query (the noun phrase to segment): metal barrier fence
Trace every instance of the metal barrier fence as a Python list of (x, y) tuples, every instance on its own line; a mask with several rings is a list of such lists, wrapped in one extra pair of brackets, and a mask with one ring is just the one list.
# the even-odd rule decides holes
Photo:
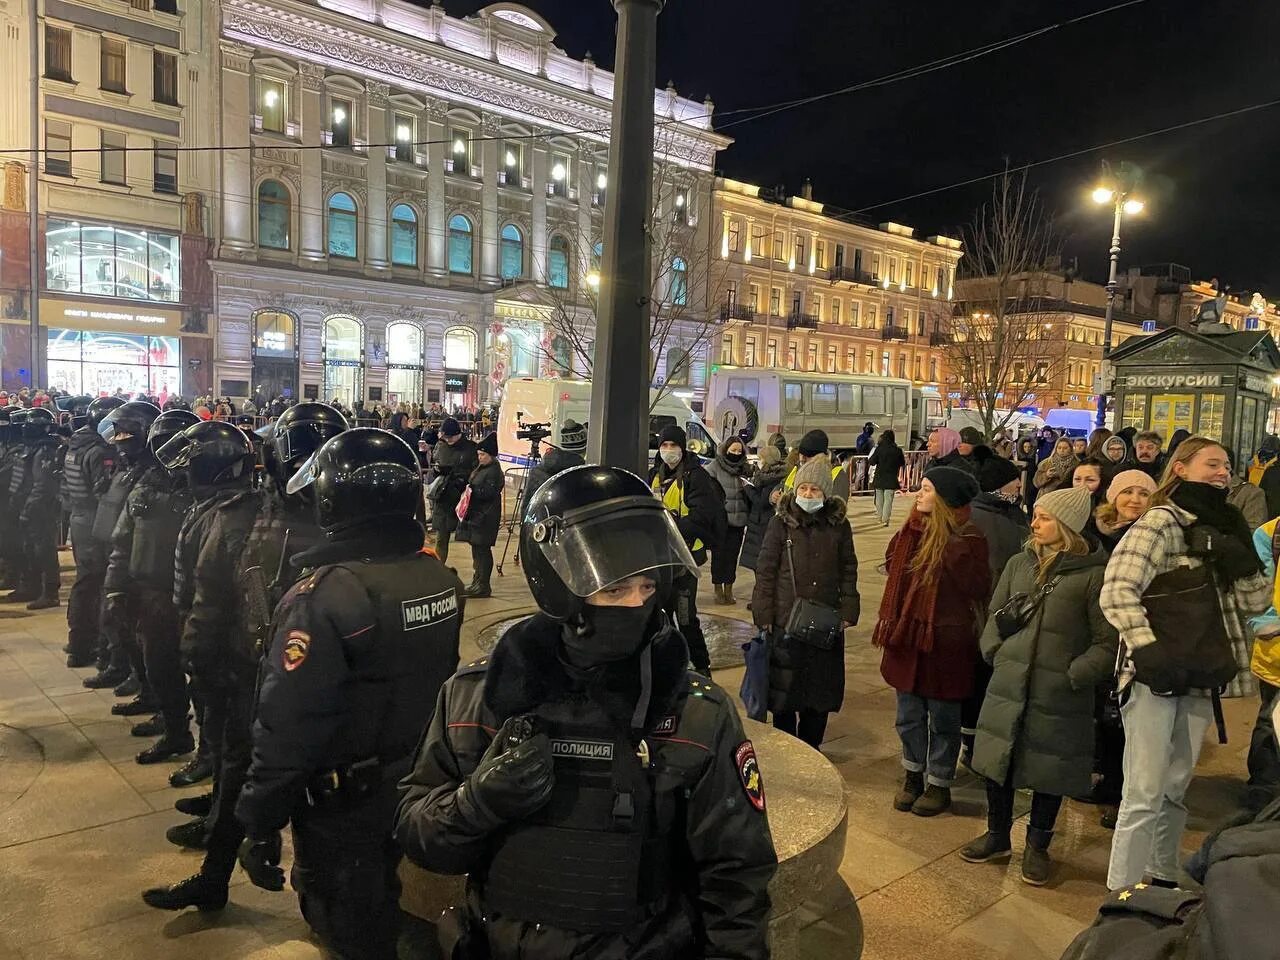
[[(849, 473), (851, 496), (865, 496), (874, 493), (871, 485), (877, 468), (869, 465), (869, 455), (859, 455), (847, 459), (844, 464)], [(904, 451), (906, 465), (900, 486), (903, 490), (914, 491), (919, 489), (926, 464), (930, 457), (927, 451)]]

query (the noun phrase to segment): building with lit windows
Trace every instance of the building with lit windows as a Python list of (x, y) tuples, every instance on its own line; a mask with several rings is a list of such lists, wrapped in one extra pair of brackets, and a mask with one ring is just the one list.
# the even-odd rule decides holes
[[(220, 38), (218, 249), (213, 263), (217, 392), (240, 397), (254, 390), (328, 399), (468, 405), (495, 398), (506, 377), (582, 372), (548, 321), (556, 307), (587, 305), (601, 248), (613, 76), (590, 61), (573, 61), (554, 45), (553, 27), (525, 7), (499, 2), (466, 19), (450, 18), (439, 5), (417, 6), (397, 0), (224, 0)], [(711, 131), (711, 104), (687, 100), (670, 89), (655, 92), (659, 222), (671, 232), (670, 263), (653, 265), (671, 277), (671, 297), (706, 297), (702, 290), (677, 290), (685, 260), (708, 247), (712, 173), (716, 153), (731, 141)], [(705, 361), (691, 366), (695, 378), (705, 376)], [(677, 335), (665, 352), (685, 348)]]
[(807, 185), (800, 196), (775, 196), (755, 185), (717, 178), (712, 202), (714, 291), (718, 294), (716, 307), (724, 322), (718, 353), (720, 364), (837, 373), (876, 374), (910, 379), (922, 386), (945, 386), (944, 354), (956, 267), (963, 253), (959, 241), (944, 236), (916, 239), (913, 228), (894, 223), (868, 224), (830, 216)]
[(182, 148), (209, 142), (213, 85), (205, 5), (177, 0), (43, 0), (36, 11), (40, 58), (34, 67), (28, 57), (31, 11), (26, 2), (0, 6), (6, 29), (0, 37), (0, 145), (29, 144), (31, 81), (37, 78), (40, 161), (38, 200), (38, 370), (31, 372), (28, 153), (3, 154), (3, 191), (0, 195), (0, 381), (7, 390), (34, 383), (91, 395), (114, 390), (193, 394), (207, 388), (212, 353), (208, 322), (212, 302), (207, 263), (210, 243), (209, 201), (216, 165), (212, 153), (184, 153)]

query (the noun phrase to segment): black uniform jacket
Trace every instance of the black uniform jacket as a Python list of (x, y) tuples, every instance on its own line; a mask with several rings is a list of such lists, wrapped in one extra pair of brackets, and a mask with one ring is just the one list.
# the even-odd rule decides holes
[[(767, 888), (777, 863), (765, 812), (765, 797), (752, 747), (726, 694), (704, 677), (686, 670), (688, 649), (679, 634), (666, 629), (653, 640), (653, 694), (644, 732), (657, 772), (656, 791), (675, 794), (679, 819), (670, 830), (680, 849), (674, 876), (679, 884), (640, 928), (622, 935), (592, 934), (506, 919), (485, 908), (483, 890), (471, 886), (470, 911), (483, 922), (493, 960), (548, 960), (582, 956), (608, 960), (723, 958), (759, 960), (768, 956), (766, 925), (770, 904)], [(437, 873), (484, 875), (492, 837), (473, 833), (458, 810), (455, 797), (504, 721), (549, 702), (571, 700), (580, 696), (558, 655), (562, 625), (539, 614), (507, 630), (490, 658), (461, 669), (445, 686), (410, 775), (403, 781), (396, 836), (408, 858)], [(599, 703), (602, 734), (609, 736), (611, 716), (629, 716), (636, 697), (606, 687), (590, 694)]]

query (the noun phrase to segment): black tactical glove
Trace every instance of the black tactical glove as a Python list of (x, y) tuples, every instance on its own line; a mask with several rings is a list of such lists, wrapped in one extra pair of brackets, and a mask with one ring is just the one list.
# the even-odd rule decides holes
[(543, 733), (536, 734), (511, 747), (508, 740), (521, 718), (511, 718), (503, 726), (489, 746), (479, 764), (464, 784), (462, 790), (469, 795), (475, 807), (476, 820), (489, 831), (506, 823), (522, 819), (542, 808), (550, 798), (554, 784), (554, 771), (549, 738)]
[(239, 862), (254, 885), (270, 891), (282, 891), (284, 886), (284, 872), (279, 866), (282, 849), (280, 833), (276, 832), (266, 839), (247, 837), (241, 844), (238, 853)]

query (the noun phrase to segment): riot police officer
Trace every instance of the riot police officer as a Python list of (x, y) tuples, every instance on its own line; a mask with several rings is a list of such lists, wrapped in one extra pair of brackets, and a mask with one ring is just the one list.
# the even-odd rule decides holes
[(28, 602), (36, 598), (30, 591), (29, 575), (27, 571), (26, 528), (20, 517), (31, 491), (33, 475), (30, 465), (35, 453), (23, 438), (23, 425), (31, 412), (31, 408), (19, 408), (10, 414), (10, 434), (11, 442), (7, 458), (9, 465), (9, 517), (12, 525), (5, 540), (9, 558), (8, 584), (12, 591), (0, 598), (0, 602)]
[(327, 441), (287, 485), (293, 493), (312, 485), (317, 519), (326, 541), (298, 558), (312, 569), (285, 596), (277, 608), (254, 727), (252, 765), (235, 811), (248, 832), (239, 859), (256, 885), (281, 890), (279, 830), (292, 822), (294, 842), (293, 881), (306, 922), (331, 949), (345, 958), (394, 958), (399, 916), (398, 851), (391, 836), (399, 780), (407, 771), (442, 684), (456, 667), (464, 600), (462, 582), (423, 546), (425, 530), (413, 517), (423, 494), (417, 456), (400, 438), (380, 429), (359, 427)]
[(21, 415), (23, 408), (16, 406), (7, 406), (0, 410), (0, 559), (3, 563), (3, 578), (0, 589), (18, 590), (23, 565), (21, 529), (17, 521), (22, 504), (18, 493), (10, 488), (15, 479), (21, 484), (25, 475), (25, 450), (21, 438)]
[[(201, 609), (234, 611), (236, 618), (227, 651), (231, 682), (210, 691), (211, 726), (220, 730), (219, 763), (212, 794), (177, 801), (176, 808), (204, 819), (180, 829), (201, 841), (207, 851), (199, 873), (175, 884), (144, 891), (143, 900), (160, 909), (180, 909), (193, 906), (206, 910), (224, 906), (244, 829), (233, 811), (250, 764), (255, 683), (264, 644), (270, 640), (269, 625), (272, 609), (297, 576), (289, 557), (313, 549), (324, 538), (316, 522), (310, 486), (290, 495), (286, 483), (323, 442), (348, 428), (342, 414), (325, 403), (305, 402), (290, 408), (268, 429), (263, 448), (268, 479), (259, 498), (260, 506), (247, 537), (243, 535), (239, 511), (229, 509), (214, 516), (200, 563), (201, 575), (196, 588), (204, 592)], [(219, 588), (222, 596), (208, 595)]]
[(21, 581), (17, 591), (4, 598), (9, 601), (25, 600), (28, 611), (59, 606), (58, 525), (61, 513), (61, 493), (62, 464), (65, 448), (60, 438), (53, 432), (56, 424), (54, 415), (42, 406), (25, 411), (21, 418), (21, 432), (25, 450), (24, 463), (27, 493), (18, 510), (19, 525), (22, 531), (23, 555)]
[(768, 884), (777, 862), (765, 813), (765, 792), (754, 750), (727, 695), (705, 677), (688, 669), (688, 646), (663, 612), (675, 579), (697, 568), (674, 520), (642, 479), (622, 469), (585, 466), (558, 473), (537, 490), (523, 516), (521, 553), (528, 584), (542, 612), (506, 630), (491, 656), (460, 670), (445, 686), (411, 774), (404, 781), (395, 834), (408, 858), (436, 873), (469, 875), (467, 902), (445, 944), (445, 956), (532, 960), (584, 956), (641, 958), (724, 957), (767, 958)]
[[(146, 681), (134, 701), (113, 705), (112, 714), (128, 716), (157, 712), (157, 716), (133, 728), (135, 736), (162, 734), (160, 740), (136, 755), (139, 764), (151, 764), (193, 752), (194, 743), (189, 726), (187, 681), (179, 658), (177, 613), (172, 601), (175, 543), (183, 518), (193, 502), (183, 478), (172, 475), (155, 459), (155, 451), (174, 435), (199, 420), (192, 412), (177, 410), (161, 413), (144, 432), (145, 453), (129, 453), (129, 459), (149, 465), (130, 492), (113, 536), (113, 545), (104, 582), (106, 615), (118, 630), (123, 623), (136, 623), (136, 637), (126, 641), (139, 673)], [(142, 416), (120, 417), (114, 421), (113, 443), (119, 446), (132, 443), (150, 414), (144, 411)], [(122, 407), (108, 416), (109, 421), (125, 411)]]
[(114, 451), (98, 433), (98, 427), (108, 412), (126, 402), (118, 397), (87, 398), (82, 396), (71, 403), (73, 434), (69, 443), (64, 464), (64, 490), (71, 514), (70, 529), (76, 573), (67, 604), (68, 636), (68, 667), (92, 666), (96, 659), (99, 638), (102, 585), (108, 559), (92, 532), (98, 500), (108, 489), (114, 464)]

